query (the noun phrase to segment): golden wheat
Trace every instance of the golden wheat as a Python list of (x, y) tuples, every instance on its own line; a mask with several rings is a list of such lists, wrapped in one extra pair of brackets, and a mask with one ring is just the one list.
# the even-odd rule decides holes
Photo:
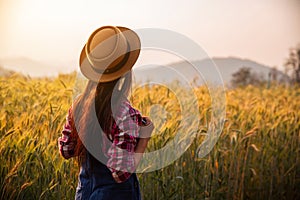
[[(144, 199), (202, 199), (206, 198), (217, 199), (294, 199), (299, 198), (300, 173), (299, 155), (300, 149), (300, 89), (296, 87), (286, 88), (282, 86), (266, 88), (250, 86), (227, 91), (226, 122), (222, 133), (217, 143), (211, 152), (204, 158), (197, 158), (197, 148), (204, 139), (211, 113), (211, 103), (209, 93), (205, 87), (196, 88), (194, 92), (199, 102), (199, 125), (196, 138), (190, 147), (180, 158), (170, 165), (162, 169), (149, 173), (139, 174)], [(78, 168), (74, 160), (64, 160), (58, 154), (57, 141), (68, 109), (72, 101), (72, 91), (76, 75), (62, 75), (54, 79), (33, 79), (16, 75), (5, 78), (0, 78), (0, 171), (0, 199), (72, 199), (74, 195), (77, 179)], [(132, 101), (134, 105), (147, 115), (151, 114), (148, 108), (152, 105), (159, 105), (164, 108), (164, 113), (158, 110), (156, 114), (157, 134), (151, 139), (148, 151), (156, 150), (162, 147), (173, 138), (176, 131), (180, 126), (180, 103), (174, 94), (165, 87), (159, 86), (139, 88), (135, 90)], [(177, 88), (183, 92), (183, 88)]]

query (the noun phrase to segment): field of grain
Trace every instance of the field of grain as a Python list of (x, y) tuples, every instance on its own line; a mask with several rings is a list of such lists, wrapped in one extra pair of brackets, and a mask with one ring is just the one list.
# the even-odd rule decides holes
[[(245, 87), (226, 91), (226, 122), (220, 138), (210, 154), (203, 158), (197, 158), (197, 150), (206, 132), (210, 114), (210, 97), (205, 87), (195, 89), (199, 103), (199, 112), (201, 116), (199, 120), (198, 135), (184, 154), (172, 164), (162, 169), (147, 173), (139, 174), (142, 192), (145, 199), (183, 199), (188, 200), (197, 199), (300, 199), (300, 91), (300, 87), (285, 87), (281, 86), (257, 87)], [(58, 154), (57, 139), (60, 135), (67, 111), (72, 101), (72, 93), (75, 75), (62, 75), (54, 79), (33, 79), (15, 75), (0, 79), (0, 199), (73, 199), (77, 181), (78, 167), (74, 159), (65, 160)], [(179, 106), (174, 95), (168, 93), (166, 89), (154, 87), (144, 87), (135, 91), (138, 95), (134, 95), (133, 104), (147, 114), (147, 107), (153, 104), (160, 104), (167, 109), (166, 121), (160, 128), (161, 135), (157, 135), (152, 138), (149, 145), (148, 151), (159, 149), (173, 137), (180, 121), (178, 113)]]

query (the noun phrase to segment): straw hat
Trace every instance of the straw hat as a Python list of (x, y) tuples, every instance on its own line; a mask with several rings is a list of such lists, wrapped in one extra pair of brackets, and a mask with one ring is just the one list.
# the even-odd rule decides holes
[(137, 34), (133, 31), (127, 28), (118, 26), (103, 26), (94, 31), (90, 36), (87, 42), (83, 48), (80, 57), (80, 69), (83, 75), (90, 80), (97, 82), (108, 82), (116, 79), (120, 77), (131, 69), (135, 63), (139, 55), (141, 46), (140, 40)]

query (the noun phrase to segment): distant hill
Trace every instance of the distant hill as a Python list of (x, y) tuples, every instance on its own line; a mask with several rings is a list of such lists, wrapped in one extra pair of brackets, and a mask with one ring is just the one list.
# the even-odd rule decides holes
[[(271, 68), (267, 66), (248, 59), (242, 59), (233, 57), (230, 57), (226, 58), (213, 58), (213, 60), (216, 65), (220, 71), (221, 74), (223, 78), (224, 82), (228, 83), (230, 82), (232, 78), (232, 74), (236, 72), (240, 69), (244, 67), (247, 67), (251, 69), (251, 72), (255, 72), (257, 75), (261, 75), (265, 80), (269, 80), (269, 74), (272, 69)], [(279, 71), (278, 72), (278, 79), (288, 78), (283, 72)]]
[(39, 61), (25, 57), (11, 57), (9, 58), (4, 58), (0, 59), (0, 66), (1, 66), (6, 69), (15, 71), (20, 73), (24, 75), (29, 75), (33, 77), (55, 76), (58, 75), (58, 69), (54, 67), (49, 66), (49, 65)]
[[(250, 68), (251, 72), (254, 72), (266, 80), (268, 80), (271, 69), (270, 67), (263, 65), (251, 60), (232, 57), (226, 58), (218, 58), (206, 59), (193, 62), (193, 65), (185, 61), (181, 62), (173, 63), (169, 65), (163, 66), (154, 66), (135, 68), (134, 71), (135, 77), (137, 82), (146, 81), (148, 80), (160, 82), (168, 82), (172, 81), (176, 79), (181, 79), (185, 78), (188, 83), (196, 79), (199, 84), (203, 84), (205, 80), (214, 81), (218, 81), (218, 71), (212, 70), (217, 68), (223, 81), (227, 85), (229, 85), (232, 78), (232, 75), (240, 69), (246, 67)], [(285, 74), (278, 70), (278, 79), (288, 78)], [(196, 70), (192, 67), (194, 66), (198, 69)]]
[[(136, 82), (152, 81), (162, 83), (171, 82), (175, 80), (185, 80), (186, 84), (194, 81), (198, 85), (202, 84), (206, 81), (214, 82), (215, 81), (220, 82), (218, 72), (226, 85), (229, 85), (232, 78), (232, 74), (236, 72), (243, 67), (247, 67), (251, 69), (251, 72), (254, 72), (266, 80), (268, 80), (271, 68), (269, 67), (251, 60), (232, 57), (226, 58), (216, 58), (194, 61), (193, 64), (184, 61), (173, 63), (163, 66), (159, 66), (155, 65), (146, 67), (134, 67), (134, 74)], [(60, 72), (67, 73), (67, 71), (72, 71), (67, 68), (58, 68), (58, 66), (54, 67), (39, 61), (24, 57), (13, 57), (11, 58), (0, 59), (0, 76), (6, 76), (15, 72), (25, 75), (29, 75), (32, 77), (57, 76)], [(278, 79), (288, 79), (288, 77), (280, 71), (278, 71)]]

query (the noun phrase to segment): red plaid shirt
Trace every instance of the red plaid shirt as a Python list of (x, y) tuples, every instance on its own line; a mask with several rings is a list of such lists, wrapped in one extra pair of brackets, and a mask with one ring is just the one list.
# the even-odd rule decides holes
[[(127, 180), (130, 176), (135, 170), (134, 150), (137, 144), (137, 140), (139, 135), (139, 126), (142, 118), (140, 112), (132, 107), (128, 101), (124, 101), (121, 105), (119, 110), (115, 117), (115, 122), (112, 128), (112, 132), (108, 135), (110, 140), (113, 141), (109, 144), (103, 142), (103, 151), (108, 160), (106, 164), (110, 170), (115, 181), (119, 183)], [(62, 136), (58, 140), (59, 150), (62, 156), (67, 159), (77, 156), (75, 153), (75, 149), (78, 135), (74, 126), (72, 114), (72, 107), (71, 107), (67, 116), (65, 124), (62, 131)]]

